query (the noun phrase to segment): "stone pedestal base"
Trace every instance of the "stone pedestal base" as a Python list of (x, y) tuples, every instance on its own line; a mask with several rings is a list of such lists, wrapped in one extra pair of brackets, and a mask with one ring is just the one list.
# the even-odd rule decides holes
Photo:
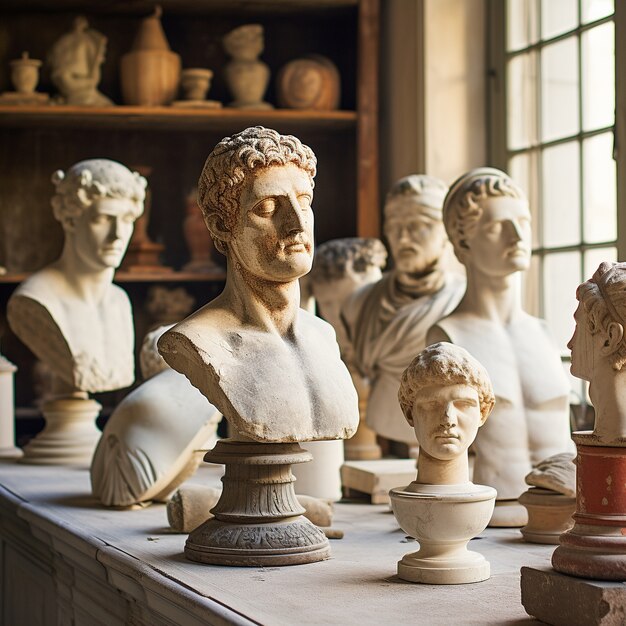
[(468, 541), (484, 530), (492, 513), (497, 492), (490, 487), (468, 483), (460, 485), (430, 485), (413, 482), (404, 489), (391, 489), (390, 494), (392, 510), (402, 529), (409, 535), (417, 539), (420, 545), (419, 551), (405, 555), (398, 563), (398, 576), (406, 581), (429, 584), (459, 584), (477, 582), (488, 579), (490, 575), (490, 565), (482, 555), (467, 549)]
[(205, 456), (205, 461), (225, 464), (222, 495), (212, 512), (215, 517), (205, 522), (190, 534), (185, 544), (185, 556), (191, 560), (209, 564), (239, 566), (281, 566), (316, 562), (330, 557), (329, 543), (322, 531), (301, 515), (305, 512), (296, 499), (291, 464), (309, 461), (313, 457), (296, 443), (270, 444), (221, 440)]
[(455, 558), (438, 560), (415, 558), (416, 553), (405, 555), (402, 560), (398, 562), (398, 576), (406, 581), (427, 584), (463, 584), (483, 581), (490, 578), (490, 564), (481, 554), (465, 550), (465, 554)]
[(18, 459), (22, 458), (24, 453), (20, 448), (13, 446), (9, 446), (5, 447), (0, 447), (0, 459), (10, 460), (13, 459)]
[(528, 614), (548, 624), (555, 626), (623, 626), (626, 613), (626, 587), (620, 583), (595, 580), (586, 580), (561, 574), (550, 569), (538, 569), (527, 567), (521, 567), (521, 602)]
[(528, 524), (520, 530), (526, 542), (558, 545), (560, 535), (570, 529), (574, 523), (572, 518), (576, 504), (574, 497), (568, 496), (543, 488), (532, 487), (520, 496), (519, 501), (528, 511)]
[(626, 581), (626, 537), (624, 533), (626, 522), (626, 448), (599, 445), (596, 437), (591, 432), (580, 432), (572, 434), (577, 447), (577, 487), (576, 512), (573, 516), (575, 526), (560, 537), (560, 545), (552, 555), (552, 564), (555, 570), (568, 575), (601, 580)]
[(489, 522), (489, 527), (504, 528), (518, 528), (524, 526), (528, 523), (528, 514), (526, 509), (516, 500), (497, 500), (495, 506), (491, 519)]
[(85, 398), (73, 397), (52, 400), (45, 403), (42, 410), (46, 423), (44, 430), (40, 433), (24, 447), (24, 456), (20, 459), (20, 463), (47, 465), (89, 465), (97, 443), (101, 434), (95, 425), (95, 421), (102, 407), (98, 402)]

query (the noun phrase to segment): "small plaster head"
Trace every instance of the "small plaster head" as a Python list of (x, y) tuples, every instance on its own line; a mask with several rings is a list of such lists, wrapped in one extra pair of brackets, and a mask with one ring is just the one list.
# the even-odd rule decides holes
[(591, 279), (579, 285), (576, 295), (579, 305), (574, 315), (576, 326), (573, 336), (568, 343), (568, 347), (571, 351), (571, 368), (572, 374), (589, 382), (594, 375), (594, 371), (600, 359), (606, 359), (614, 371), (621, 371), (626, 363), (626, 340), (624, 336), (624, 329), (626, 325), (626, 263), (602, 262)]
[(505, 172), (494, 168), (477, 168), (463, 175), (452, 184), (443, 204), (443, 221), (456, 256), (466, 266), (473, 265), (488, 274), (506, 274), (527, 269), (530, 262), (531, 241), (530, 218), (527, 200), (523, 191)]
[(415, 274), (422, 273), (432, 268), (437, 263), (443, 252), (447, 240), (443, 226), (441, 209), (447, 190), (446, 185), (438, 179), (427, 175), (410, 175), (397, 181), (387, 194), (384, 210), (385, 219), (384, 232), (390, 247), (396, 268), (400, 271)]
[(487, 419), (495, 403), (495, 397), (489, 376), (483, 366), (462, 347), (448, 343), (442, 342), (427, 347), (411, 363), (402, 375), (398, 398), (403, 412), (410, 425), (414, 427), (421, 448), (432, 457), (442, 460), (454, 458), (467, 451), (476, 436), (478, 429)]
[[(253, 274), (269, 279), (290, 279), (306, 274), (311, 268), (313, 249), (313, 214), (311, 208), (317, 159), (311, 149), (294, 136), (280, 134), (274, 130), (258, 126), (249, 128), (218, 143), (207, 159), (198, 183), (198, 201), (208, 228), (218, 250)], [(308, 258), (297, 258), (304, 253)]]

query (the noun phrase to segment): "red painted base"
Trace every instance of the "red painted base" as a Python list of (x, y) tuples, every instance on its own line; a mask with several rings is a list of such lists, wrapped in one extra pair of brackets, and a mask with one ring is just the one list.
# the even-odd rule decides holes
[(573, 437), (577, 447), (577, 488), (575, 522), (574, 527), (560, 536), (560, 545), (552, 555), (552, 566), (559, 572), (579, 577), (603, 580), (626, 580), (626, 448), (594, 445), (595, 441), (590, 433), (575, 433)]

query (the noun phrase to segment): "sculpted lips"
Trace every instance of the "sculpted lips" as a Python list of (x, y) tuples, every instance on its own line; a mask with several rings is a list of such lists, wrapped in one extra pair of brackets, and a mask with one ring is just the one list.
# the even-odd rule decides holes
[(301, 252), (305, 251), (310, 253), (311, 249), (310, 243), (302, 237), (297, 237), (297, 238), (286, 240), (279, 243), (279, 250), (289, 252)]
[(520, 256), (528, 256), (529, 250), (524, 246), (514, 246), (507, 251), (506, 256), (510, 258)]

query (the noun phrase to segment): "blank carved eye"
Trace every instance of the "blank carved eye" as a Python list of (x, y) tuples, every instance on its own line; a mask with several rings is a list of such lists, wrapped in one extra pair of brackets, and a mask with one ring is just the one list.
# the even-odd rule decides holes
[(484, 232), (489, 235), (497, 235), (501, 233), (502, 229), (502, 222), (495, 221), (485, 225)]
[(268, 217), (272, 215), (276, 211), (277, 203), (275, 198), (271, 197), (264, 199), (255, 205), (252, 212), (261, 217)]
[(310, 195), (306, 194), (303, 194), (298, 196), (298, 201), (299, 203), (302, 208), (307, 209), (311, 207), (311, 205), (312, 199)]

